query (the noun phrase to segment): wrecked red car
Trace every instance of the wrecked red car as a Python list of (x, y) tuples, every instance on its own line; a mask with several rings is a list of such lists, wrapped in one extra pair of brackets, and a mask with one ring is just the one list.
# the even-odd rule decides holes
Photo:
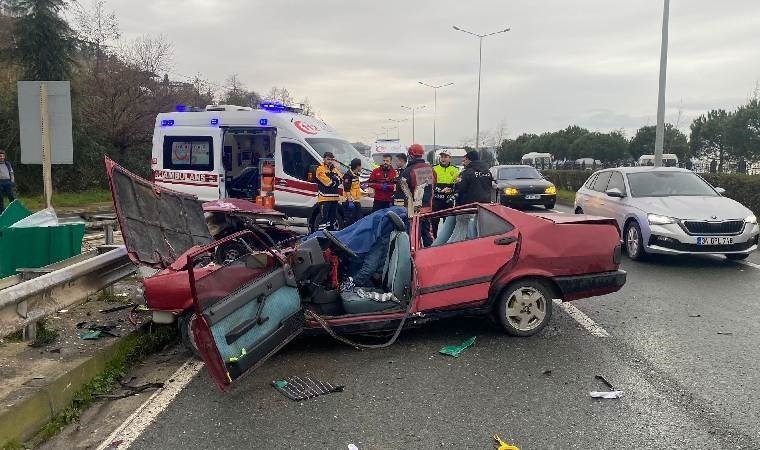
[[(626, 273), (619, 269), (622, 248), (614, 219), (550, 213), (531, 215), (496, 204), (473, 204), (408, 218), (401, 207), (372, 214), (338, 233), (321, 232), (288, 246), (271, 245), (253, 231), (241, 231), (214, 242), (206, 227), (201, 206), (192, 196), (156, 187), (109, 161), (107, 165), (116, 210), (129, 256), (137, 263), (162, 269), (154, 276), (145, 280), (145, 295), (149, 308), (183, 316), (186, 343), (196, 347), (217, 385), (222, 389), (262, 362), (303, 331), (326, 332), (343, 341), (361, 347), (347, 337), (352, 333), (391, 331), (394, 337), (377, 347), (391, 344), (405, 327), (456, 315), (493, 316), (510, 335), (529, 336), (541, 330), (550, 320), (554, 298), (566, 301), (618, 291), (626, 282)], [(220, 264), (213, 259), (216, 249), (241, 238), (258, 241), (260, 245), (247, 247), (244, 255)], [(371, 286), (349, 286), (347, 273), (360, 273), (371, 259), (368, 254), (380, 255)], [(422, 247), (421, 224), (439, 219), (438, 235), (430, 247)]]

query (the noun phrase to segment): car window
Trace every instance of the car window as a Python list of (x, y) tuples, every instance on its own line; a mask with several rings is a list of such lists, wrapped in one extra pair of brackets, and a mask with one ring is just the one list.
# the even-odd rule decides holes
[(283, 142), (281, 146), (283, 172), (300, 180), (308, 181), (308, 173), (311, 166), (320, 164), (308, 151), (307, 149), (297, 143)]
[(175, 170), (209, 171), (214, 169), (213, 146), (213, 140), (211, 136), (164, 136), (163, 157), (164, 169)]
[(506, 233), (513, 230), (514, 226), (498, 215), (482, 207), (478, 211), (478, 225), (477, 229), (478, 233), (478, 237), (483, 237), (499, 235)]
[(621, 192), (625, 194), (626, 192), (625, 186), (622, 174), (620, 172), (614, 171), (611, 176), (608, 184), (606, 190), (609, 190), (615, 188)]
[(593, 190), (600, 192), (604, 192), (605, 191), (612, 172), (609, 171), (605, 172), (601, 172), (598, 176), (596, 181), (594, 184)]
[(632, 173), (628, 174), (628, 181), (631, 188), (631, 195), (634, 197), (653, 197), (676, 196), (708, 196), (713, 197), (718, 195), (712, 187), (700, 177), (692, 172), (670, 171), (652, 171), (646, 172)]
[(595, 174), (588, 179), (584, 185), (585, 188), (589, 189), (593, 189), (593, 186), (598, 176), (599, 175)]

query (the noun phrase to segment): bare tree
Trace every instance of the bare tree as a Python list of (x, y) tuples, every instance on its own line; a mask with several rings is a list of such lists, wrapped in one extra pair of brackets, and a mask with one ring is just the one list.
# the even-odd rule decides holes
[(171, 70), (174, 55), (173, 46), (165, 34), (161, 34), (154, 36), (145, 34), (123, 45), (120, 50), (120, 57), (129, 65), (157, 77), (162, 72), (166, 72)]
[(279, 88), (275, 86), (271, 88), (265, 99), (269, 101), (277, 102), (281, 103), (285, 105), (293, 105), (294, 101), (292, 97), (287, 88)]
[(314, 117), (318, 116), (316, 111), (311, 104), (308, 97), (307, 97), (300, 103), (300, 107), (303, 115)]
[(119, 39), (120, 35), (118, 20), (114, 11), (109, 12), (105, 10), (105, 1), (101, 0), (96, 1), (94, 0), (89, 8), (82, 7), (80, 3), (74, 3), (80, 7), (75, 13), (75, 17), (76, 27), (81, 39), (84, 43), (92, 48), (95, 55), (95, 74), (99, 72), (104, 51), (109, 47), (111, 43)]

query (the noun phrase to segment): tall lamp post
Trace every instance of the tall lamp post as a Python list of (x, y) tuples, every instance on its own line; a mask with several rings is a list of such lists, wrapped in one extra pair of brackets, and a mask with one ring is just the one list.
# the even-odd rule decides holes
[(416, 143), (415, 136), (415, 112), (421, 110), (425, 108), (425, 105), (409, 106), (402, 105), (401, 108), (406, 110), (411, 111), (412, 127), (412, 143)]
[(400, 134), (399, 130), (400, 126), (399, 124), (406, 121), (408, 119), (396, 119), (388, 118), (388, 121), (393, 122), (396, 129), (396, 139), (400, 140)]
[(655, 145), (655, 155), (654, 166), (659, 168), (662, 164), (662, 159), (664, 143), (664, 135), (665, 95), (666, 83), (667, 61), (668, 39), (669, 6), (670, 0), (664, 0), (661, 49), (658, 102), (657, 119)]
[(479, 131), (480, 109), (481, 87), (482, 59), (482, 49), (483, 39), (490, 36), (510, 31), (510, 27), (499, 31), (486, 34), (479, 34), (465, 30), (457, 26), (453, 26), (453, 29), (466, 33), (479, 38), (479, 60), (478, 83), (477, 106), (476, 129), (476, 151), (478, 151), (480, 142), (479, 139)]
[(446, 83), (441, 85), (432, 85), (419, 81), (419, 84), (434, 89), (434, 110), (433, 133), (433, 151), (437, 150), (436, 143), (436, 129), (437, 107), (437, 90), (440, 88), (450, 86), (454, 84), (453, 82)]

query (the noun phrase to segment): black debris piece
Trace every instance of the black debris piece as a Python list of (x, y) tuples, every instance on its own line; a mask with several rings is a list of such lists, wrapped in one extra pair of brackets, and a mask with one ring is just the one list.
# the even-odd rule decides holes
[(342, 392), (345, 386), (339, 385), (334, 385), (330, 383), (317, 380), (313, 380), (309, 377), (303, 378), (296, 376), (273, 381), (272, 384), (281, 394), (294, 401), (300, 401), (335, 392)]

